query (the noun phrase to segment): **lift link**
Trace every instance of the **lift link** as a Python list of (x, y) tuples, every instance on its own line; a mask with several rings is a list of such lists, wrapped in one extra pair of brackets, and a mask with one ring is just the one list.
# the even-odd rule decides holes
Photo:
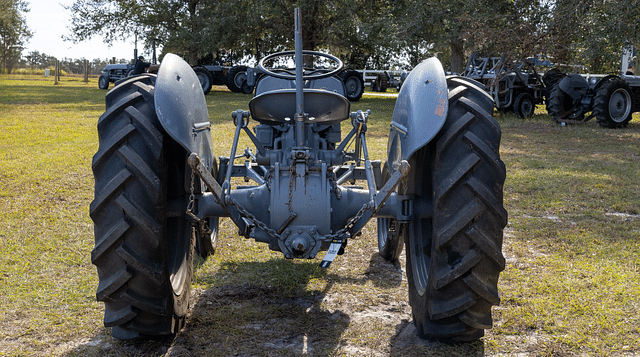
[(381, 189), (375, 195), (369, 203), (364, 205), (357, 215), (347, 225), (344, 229), (333, 235), (329, 248), (320, 264), (320, 268), (328, 268), (337, 255), (340, 255), (340, 249), (343, 249), (347, 239), (361, 230), (364, 226), (382, 206), (400, 183), (408, 174), (410, 170), (410, 165), (406, 160), (402, 160), (398, 168)]
[(227, 197), (222, 188), (214, 178), (202, 162), (196, 153), (191, 153), (188, 159), (189, 165), (195, 174), (197, 174), (211, 192), (219, 205), (238, 227), (242, 235), (248, 238), (249, 236), (249, 226), (248, 226), (238, 210), (234, 206), (228, 205), (225, 199)]

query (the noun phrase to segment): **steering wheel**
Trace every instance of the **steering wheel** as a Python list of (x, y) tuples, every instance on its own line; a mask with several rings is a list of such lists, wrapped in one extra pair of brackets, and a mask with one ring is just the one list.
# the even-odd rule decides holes
[[(303, 75), (303, 80), (312, 80), (330, 77), (339, 73), (344, 68), (343, 62), (338, 58), (332, 55), (320, 52), (303, 50), (302, 52), (303, 56), (308, 55), (323, 57), (328, 59), (332, 62), (337, 64), (337, 68), (329, 72), (307, 75)], [(260, 60), (257, 67), (265, 74), (276, 78), (288, 80), (295, 80), (296, 76), (293, 74), (288, 74), (275, 72), (265, 67), (264, 63), (269, 60), (279, 57), (294, 55), (296, 51), (284, 51), (269, 55)]]

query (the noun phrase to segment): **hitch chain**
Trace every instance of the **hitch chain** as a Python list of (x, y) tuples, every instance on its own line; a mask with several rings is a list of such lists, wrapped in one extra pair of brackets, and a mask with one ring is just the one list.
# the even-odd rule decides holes
[[(352, 237), (352, 232), (350, 232), (359, 220), (361, 220), (367, 210), (376, 208), (372, 202), (368, 202), (363, 205), (353, 218), (352, 217), (344, 227), (333, 234), (329, 234), (323, 237), (323, 241), (331, 241), (328, 251), (320, 265), (323, 268), (328, 268), (336, 255), (342, 254), (344, 246), (348, 238)], [(235, 207), (242, 218), (265, 232), (271, 237), (280, 240), (281, 236), (277, 231), (269, 227), (263, 222), (258, 219), (237, 202), (227, 193), (223, 190), (220, 204), (226, 204)], [(208, 183), (207, 178), (203, 177), (203, 174), (195, 169), (200, 164), (196, 154), (194, 163), (189, 162), (192, 168), (189, 200), (187, 205), (186, 214), (197, 222), (201, 221), (193, 211), (195, 207), (195, 173), (209, 186), (213, 186), (218, 183)], [(291, 186), (289, 194), (291, 197)]]
[(263, 222), (258, 219), (249, 212), (240, 204), (236, 202), (229, 195), (225, 199), (228, 205), (236, 207), (241, 216), (254, 225), (263, 230), (270, 236), (274, 238), (279, 238), (279, 235), (276, 230), (270, 228)]
[(189, 199), (186, 210), (186, 214), (197, 222), (201, 222), (201, 219), (196, 216), (193, 212), (193, 211), (195, 204), (194, 184), (195, 180), (194, 170), (191, 170), (191, 179), (190, 192)]

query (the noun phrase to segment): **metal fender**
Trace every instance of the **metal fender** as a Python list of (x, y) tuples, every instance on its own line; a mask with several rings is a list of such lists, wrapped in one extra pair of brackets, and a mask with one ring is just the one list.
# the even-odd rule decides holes
[(212, 149), (211, 126), (204, 94), (200, 83), (193, 69), (181, 58), (173, 54), (167, 54), (161, 63), (157, 77), (154, 95), (156, 113), (161, 124), (170, 137), (180, 144), (189, 153), (197, 153), (201, 160), (207, 168), (211, 169), (214, 161)]
[(395, 171), (402, 160), (408, 160), (411, 155), (431, 141), (444, 125), (448, 110), (448, 89), (444, 70), (439, 60), (435, 57), (425, 60), (411, 71), (401, 89), (395, 106), (390, 129), (388, 145), (388, 161), (391, 172)]
[(586, 92), (589, 86), (585, 78), (580, 75), (576, 74), (571, 74), (564, 77), (558, 84), (559, 88), (565, 93), (569, 95), (574, 101), (579, 101)]

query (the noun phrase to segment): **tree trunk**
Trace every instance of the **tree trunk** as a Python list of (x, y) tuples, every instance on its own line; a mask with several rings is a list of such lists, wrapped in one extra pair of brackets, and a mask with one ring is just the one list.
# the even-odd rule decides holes
[[(199, 0), (189, 0), (188, 3), (188, 9), (191, 26), (190, 38), (193, 39), (196, 37), (199, 30), (197, 22), (197, 15), (196, 11)], [(191, 43), (188, 48), (188, 61), (191, 66), (194, 66), (198, 64), (198, 46)]]
[(463, 73), (464, 67), (464, 39), (460, 38), (454, 38), (450, 41), (451, 55), (451, 72), (459, 74)]

